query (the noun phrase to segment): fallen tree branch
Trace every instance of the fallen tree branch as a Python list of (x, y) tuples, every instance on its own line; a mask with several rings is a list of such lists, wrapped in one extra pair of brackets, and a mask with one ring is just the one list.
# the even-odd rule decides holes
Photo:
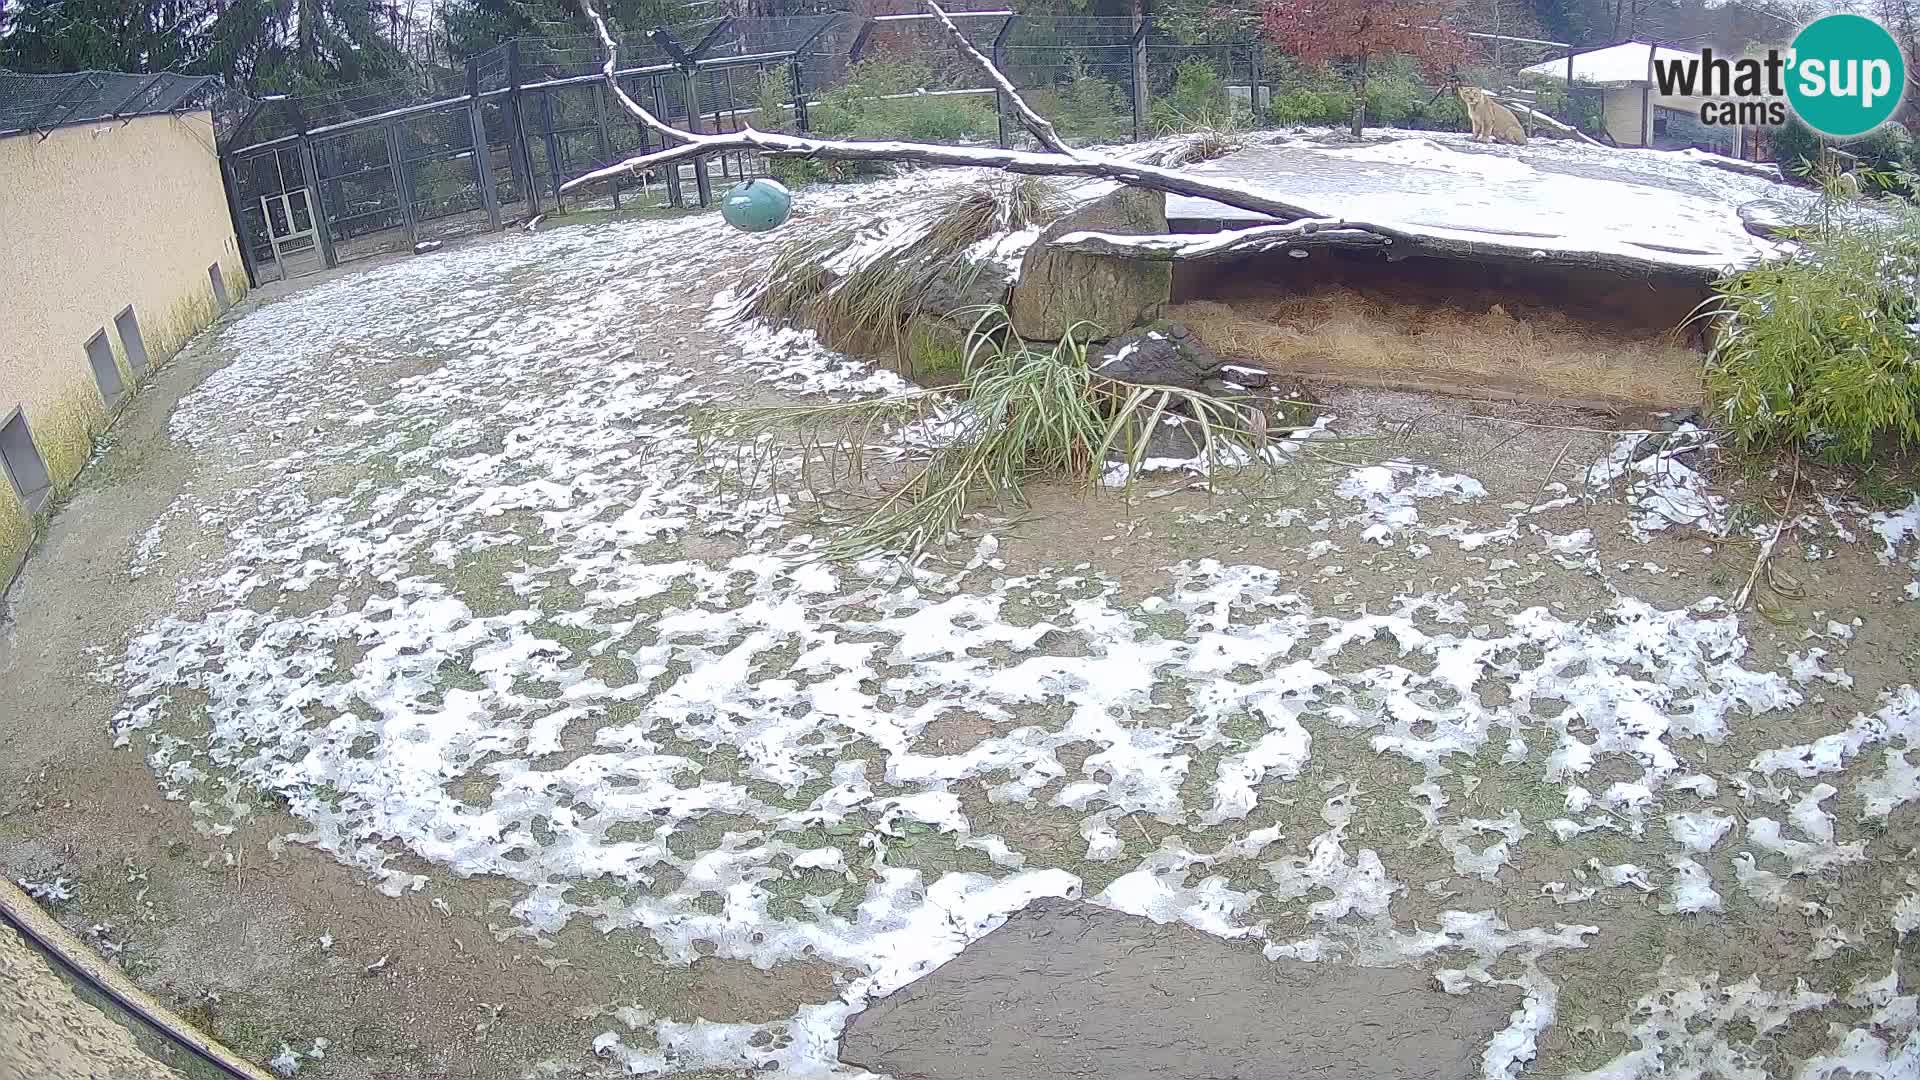
[(887, 161), (929, 165), (989, 168), (1023, 175), (1072, 176), (1111, 180), (1130, 186), (1205, 199), (1282, 220), (1327, 216), (1313, 209), (1243, 187), (1217, 183), (1202, 176), (1128, 160), (1082, 154), (1071, 157), (1050, 153), (893, 141), (854, 141), (818, 140), (747, 128), (722, 135), (695, 134), (664, 126), (656, 130), (684, 143), (659, 152), (637, 156), (586, 174), (562, 185), (563, 192), (613, 177), (640, 172), (707, 154), (731, 151), (751, 151), (774, 155), (846, 161)]
[[(601, 73), (622, 108), (664, 139), (679, 144), (595, 170), (562, 185), (563, 192), (622, 175), (639, 173), (715, 153), (740, 151), (831, 160), (906, 162), (929, 165), (990, 168), (1023, 175), (1074, 176), (1112, 180), (1131, 186), (1206, 199), (1278, 219), (1323, 218), (1329, 215), (1243, 187), (1221, 183), (1193, 174), (1134, 161), (1075, 152), (1035, 152), (896, 141), (872, 142), (813, 139), (745, 127), (733, 133), (699, 134), (674, 127), (644, 108), (620, 87), (616, 75), (617, 43), (591, 0), (579, 0), (608, 55)], [(976, 58), (1004, 84), (1004, 77), (976, 50)]]
[(1596, 147), (1606, 147), (1604, 144), (1573, 127), (1515, 99), (1496, 98), (1495, 100), (1522, 117), (1566, 137), (1575, 139)]
[(1312, 240), (1327, 243), (1359, 240), (1368, 237), (1380, 242), (1386, 239), (1362, 230), (1349, 229), (1336, 218), (1305, 218), (1285, 223), (1203, 234), (1142, 235), (1079, 231), (1063, 234), (1048, 246), (1054, 249), (1077, 253), (1137, 259), (1145, 261), (1189, 261), (1229, 254), (1254, 253), (1299, 245)]
[[(606, 52), (606, 58), (602, 66), (603, 78), (622, 107), (648, 127), (661, 134), (684, 142), (692, 142), (695, 137), (692, 133), (675, 128), (653, 115), (630, 96), (620, 84), (616, 73), (618, 53), (618, 47), (604, 19), (590, 0), (581, 0), (581, 7), (592, 24)], [(689, 113), (695, 110), (690, 106)]]
[(1696, 283), (1711, 281), (1724, 272), (1724, 267), (1692, 266), (1628, 253), (1544, 248), (1517, 242), (1478, 240), (1456, 234), (1425, 233), (1374, 223), (1331, 218), (1315, 218), (1214, 233), (1141, 235), (1081, 231), (1064, 234), (1050, 243), (1048, 248), (1076, 253), (1154, 261), (1185, 261), (1313, 246), (1390, 249), (1389, 259), (1429, 256), (1552, 267), (1596, 269), (1641, 276), (1660, 275)]
[(979, 52), (935, 0), (925, 0), (925, 5), (956, 43), (963, 53), (976, 63), (994, 82), (1001, 93), (1005, 94), (1024, 125), (1045, 148), (1055, 153), (1070, 157), (1079, 156), (1059, 136), (1053, 124), (1030, 107), (1014, 86), (985, 55)]
[(1014, 104), (1028, 129), (1049, 149), (1044, 152), (900, 141), (848, 141), (809, 138), (747, 127), (728, 133), (706, 134), (679, 129), (654, 115), (627, 94), (617, 79), (617, 43), (592, 0), (579, 0), (607, 54), (601, 73), (620, 107), (673, 145), (586, 173), (560, 186), (564, 192), (618, 176), (695, 161), (709, 154), (744, 151), (788, 157), (984, 168), (1025, 175), (1103, 179), (1133, 187), (1207, 200), (1274, 219), (1276, 223), (1205, 235), (1147, 237), (1075, 232), (1052, 243), (1053, 247), (1090, 254), (1170, 261), (1305, 245), (1386, 248), (1390, 259), (1421, 255), (1607, 270), (1632, 275), (1659, 275), (1696, 282), (1714, 279), (1728, 268), (1698, 261), (1715, 253), (1653, 244), (1634, 244), (1644, 250), (1694, 258), (1698, 265), (1623, 251), (1593, 252), (1533, 246), (1529, 240), (1555, 241), (1560, 237), (1517, 233), (1489, 241), (1461, 235), (1464, 230), (1413, 230), (1350, 220), (1266, 194), (1253, 186), (1124, 158), (1075, 151), (1065, 146), (1050, 123), (1033, 111), (994, 64), (967, 41), (936, 0), (921, 0)]
[(1786, 182), (1777, 163), (1754, 162), (1689, 147), (1676, 152), (1684, 158), (1697, 164), (1780, 183)]

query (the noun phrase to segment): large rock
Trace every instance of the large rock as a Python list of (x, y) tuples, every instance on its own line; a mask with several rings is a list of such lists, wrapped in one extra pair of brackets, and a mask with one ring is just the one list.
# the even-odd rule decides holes
[(1060, 340), (1078, 323), (1090, 323), (1100, 328), (1099, 336), (1117, 333), (1156, 316), (1170, 299), (1171, 265), (1163, 261), (1136, 260), (1053, 251), (1048, 245), (1060, 236), (1077, 231), (1096, 231), (1126, 234), (1163, 234), (1168, 230), (1163, 193), (1124, 187), (1067, 213), (1042, 232), (1023, 257), (1018, 281), (1013, 286), (1010, 313), (1014, 331), (1028, 340)]
[(917, 304), (919, 314), (953, 318), (969, 323), (985, 308), (1002, 306), (1007, 303), (1012, 271), (1007, 264), (994, 260), (977, 260), (961, 259), (952, 263), (929, 281)]
[(1794, 230), (1805, 227), (1807, 215), (1804, 209), (1796, 208), (1778, 200), (1758, 199), (1741, 204), (1736, 209), (1746, 231), (1754, 235), (1770, 239), (1784, 238)]
[(1317, 1080), (1468, 1080), (1482, 1075), (1482, 1048), (1506, 1024), (1521, 995), (1508, 987), (1470, 984), (1459, 997), (1444, 993), (1419, 969), (1382, 969), (1265, 959), (1253, 942), (1225, 942), (1180, 925), (1156, 925), (1146, 919), (1069, 900), (1038, 900), (943, 966), (850, 1019), (841, 1043), (842, 1061), (906, 1080), (1220, 1080), (1224, 1078), (1311, 1077)]
[(1106, 343), (1097, 354), (1089, 357), (1089, 366), (1097, 375), (1123, 382), (1198, 390), (1225, 365), (1225, 361), (1202, 345), (1182, 324), (1157, 322)]

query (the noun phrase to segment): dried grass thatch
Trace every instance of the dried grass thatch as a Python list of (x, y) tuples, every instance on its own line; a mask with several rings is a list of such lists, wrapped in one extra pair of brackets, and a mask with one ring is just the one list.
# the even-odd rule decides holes
[(1607, 330), (1551, 310), (1531, 309), (1518, 319), (1497, 302), (1479, 313), (1450, 305), (1395, 302), (1353, 289), (1333, 288), (1309, 294), (1192, 302), (1175, 305), (1169, 313), (1215, 351), (1280, 372), (1412, 388), (1512, 394), (1545, 400), (1667, 407), (1698, 402), (1702, 396), (1702, 359), (1669, 335), (1637, 335)]

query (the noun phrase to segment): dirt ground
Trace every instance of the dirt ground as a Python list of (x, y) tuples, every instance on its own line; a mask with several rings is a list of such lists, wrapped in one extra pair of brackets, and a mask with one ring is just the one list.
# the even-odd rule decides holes
[[(1589, 482), (1622, 444), (1608, 419), (1571, 411), (1324, 387), (1330, 423), (1277, 468), (1215, 479), (1152, 473), (1127, 492), (1040, 491), (1025, 510), (982, 511), (965, 539), (915, 570), (782, 563), (820, 532), (803, 490), (756, 502), (690, 424), (707, 404), (884, 389), (888, 381), (787, 335), (709, 325), (714, 295), (745, 283), (777, 241), (726, 234), (710, 216), (497, 236), (261, 298), (171, 363), (128, 411), (8, 593), (0, 656), (0, 866), (161, 997), (242, 1053), (320, 1078), (835, 1072), (838, 1031), (868, 998), (913, 981), (1035, 897), (1067, 896), (1205, 931), (1270, 958), (1415, 970), (1451, 992), (1523, 1001), (1487, 1051), (1505, 1074), (1638, 1076), (1715, 1059), (1780, 1076), (1809, 1061), (1880, 1075), (1914, 1028), (1911, 963), (1896, 946), (1913, 921), (1913, 776), (1903, 753), (1917, 632), (1907, 547), (1883, 565), (1882, 524), (1908, 491), (1847, 492), (1808, 470), (1788, 505), (1791, 465), (1690, 450), (1660, 470)], [(1725, 612), (1784, 512), (1774, 618)], [(791, 228), (851, 211), (820, 195)], [(1647, 524), (1662, 507), (1709, 527)]]

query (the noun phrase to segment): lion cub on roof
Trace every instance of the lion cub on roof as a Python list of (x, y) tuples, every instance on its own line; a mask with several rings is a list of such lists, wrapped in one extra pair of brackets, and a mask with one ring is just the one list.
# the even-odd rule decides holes
[(1527, 141), (1524, 130), (1514, 113), (1494, 99), (1488, 92), (1478, 88), (1464, 85), (1458, 88), (1458, 94), (1468, 112), (1472, 125), (1473, 141), (1496, 141), (1513, 145), (1524, 145)]

